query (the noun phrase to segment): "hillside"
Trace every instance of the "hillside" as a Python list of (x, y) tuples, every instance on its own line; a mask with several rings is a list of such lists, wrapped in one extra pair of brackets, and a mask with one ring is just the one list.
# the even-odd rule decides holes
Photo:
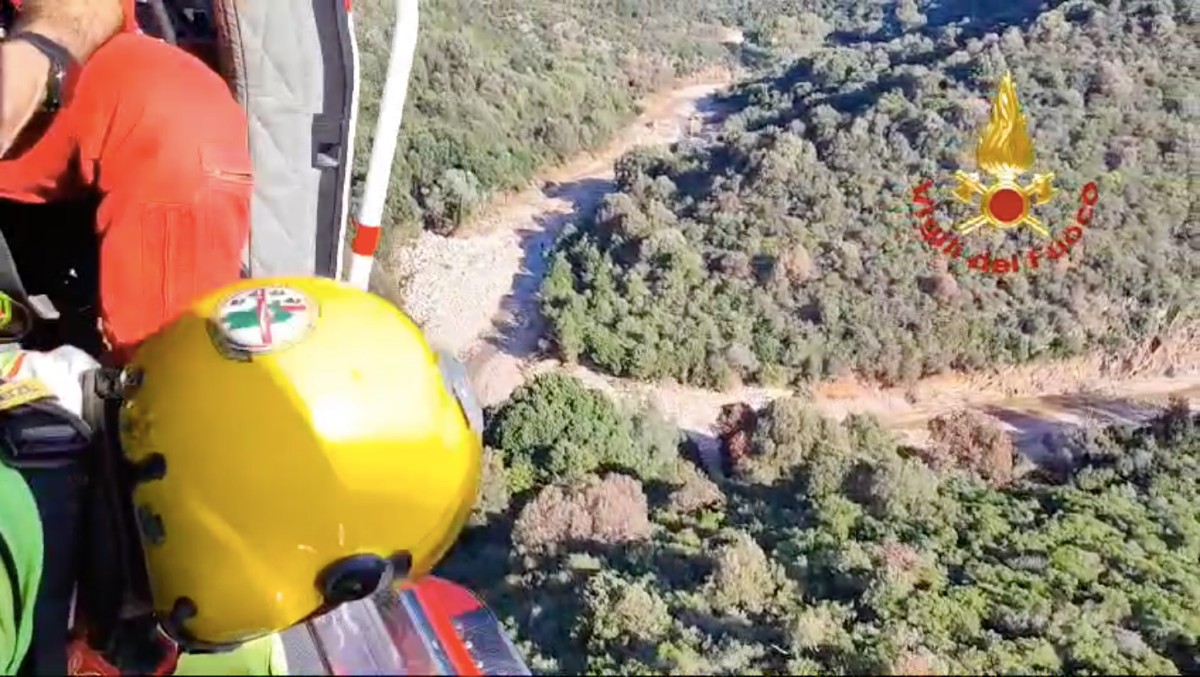
[(715, 486), (673, 452), (678, 436), (651, 412), (628, 411), (564, 375), (547, 375), (525, 386), (489, 417), (487, 469), (477, 513), (441, 572), (480, 591), (509, 629), (536, 672), (548, 674), (972, 674), (987, 673), (1194, 674), (1200, 666), (1200, 423), (1178, 407), (1144, 430), (1123, 429), (1064, 439), (1062, 472), (1054, 477), (1012, 476), (1012, 445), (983, 425), (951, 418), (944, 428), (945, 455), (920, 455), (899, 445), (870, 418), (852, 417), (841, 424), (823, 418), (796, 399), (779, 400), (761, 413), (736, 478)]
[[(732, 62), (731, 50), (723, 45), (720, 18), (702, 4), (674, 0), (654, 3), (544, 2), (436, 0), (422, 4), (421, 31), (389, 208), (390, 222), (410, 231), (423, 226), (442, 232), (454, 230), (491, 193), (525, 185), (537, 169), (598, 145), (636, 113), (638, 98), (679, 76), (707, 66)], [(390, 45), (391, 0), (367, 0), (356, 4), (356, 17), (362, 54), (364, 119), (359, 131), (360, 148), (368, 148), (378, 97)]]
[[(1200, 37), (1194, 4), (1143, 1), (1108, 3), (1073, 0), (1042, 11), (1020, 3), (986, 17), (951, 10), (975, 3), (899, 4), (867, 34), (812, 22), (796, 51), (809, 53), (773, 76), (741, 86), (733, 100), (744, 109), (730, 120), (720, 144), (683, 146), (671, 152), (634, 151), (617, 164), (618, 193), (607, 198), (593, 219), (562, 240), (543, 288), (543, 307), (560, 355), (620, 376), (721, 387), (743, 382), (794, 384), (853, 372), (891, 384), (941, 372), (1075, 355), (1090, 350), (1119, 351), (1194, 330), (1200, 290), (1200, 237), (1196, 180)], [(967, 269), (966, 261), (942, 258), (921, 241), (909, 209), (913, 186), (930, 177), (948, 185), (955, 169), (974, 170), (973, 146), (986, 121), (1000, 75), (1011, 70), (1035, 146), (1037, 171), (1053, 171), (1061, 193), (1037, 215), (1060, 235), (1077, 210), (1079, 187), (1095, 180), (1100, 196), (1093, 221), (1067, 255), (1036, 270), (1000, 276)], [(1029, 232), (989, 235), (972, 234), (977, 246), (1005, 255), (1037, 245)], [(939, 216), (946, 225), (969, 214), (951, 204)]]
[[(830, 17), (831, 25), (847, 30), (868, 28), (879, 18), (871, 0), (831, 0), (672, 0), (603, 2), (596, 0), (432, 0), (422, 3), (421, 30), (386, 224), (400, 227), (392, 236), (407, 237), (423, 227), (439, 232), (453, 231), (486, 199), (496, 193), (525, 186), (537, 171), (598, 147), (637, 115), (639, 99), (670, 84), (675, 78), (713, 67), (762, 67), (802, 46), (814, 16), (803, 11), (811, 7)], [(359, 130), (358, 170), (363, 171), (390, 43), (392, 0), (362, 0), (354, 5), (363, 72), (363, 113)], [(751, 41), (740, 45), (739, 27), (747, 31)]]
[[(674, 378), (702, 386), (803, 382), (852, 370), (891, 383), (942, 371), (1124, 347), (1185, 334), (1196, 320), (1198, 236), (1191, 174), (1198, 54), (1193, 11), (1166, 3), (1008, 3), (987, 15), (966, 16), (979, 2), (570, 2), (570, 14), (588, 29), (630, 7), (652, 8), (637, 29), (584, 30), (579, 40), (647, 39), (640, 29), (676, 35), (669, 16), (741, 28), (746, 42), (733, 51), (706, 53), (674, 73), (732, 59), (769, 74), (739, 87), (720, 106), (738, 108), (717, 141), (688, 142), (666, 151), (636, 150), (616, 164), (617, 192), (557, 244), (541, 301), (559, 354), (602, 370), (640, 379)], [(842, 423), (823, 417), (812, 401), (783, 397), (754, 412), (734, 406), (719, 424), (729, 478), (714, 482), (695, 468), (700, 452), (660, 412), (634, 408), (555, 370), (521, 372), (522, 360), (536, 361), (538, 320), (506, 295), (498, 315), (529, 322), (521, 341), (478, 341), (510, 359), (524, 384), (488, 414), (484, 483), (470, 524), (438, 572), (481, 593), (503, 622), (537, 674), (1175, 674), (1200, 672), (1200, 424), (1178, 402), (1145, 429), (1046, 436), (1042, 467), (1033, 470), (990, 418), (965, 410), (934, 417), (922, 450), (903, 445), (880, 420), (852, 413)], [(1006, 278), (944, 265), (920, 242), (909, 210), (912, 186), (974, 167), (970, 151), (1001, 74), (1010, 69), (1028, 116), (1039, 170), (1055, 172), (1062, 194), (1037, 215), (1058, 229), (1073, 213), (1078, 187), (1094, 179), (1102, 199), (1083, 243), (1036, 274)], [(540, 70), (532, 80), (499, 70), (496, 82), (521, 83), (508, 97), (475, 96), (476, 87), (431, 88), (409, 117), (403, 214), (448, 231), (464, 212), (422, 202), (447, 170), (457, 176), (541, 144), (526, 125), (551, 114), (546, 107), (509, 110), (509, 101), (536, 91), (558, 75)], [(557, 225), (591, 209), (584, 199), (556, 204), (553, 218), (527, 209), (512, 220), (512, 233), (422, 239), (452, 242), (500, 269), (513, 296), (533, 290)], [(471, 49), (524, 50), (503, 17), (560, 16), (535, 4), (506, 16), (497, 2), (473, 4), (467, 23), (442, 24), (452, 45), (455, 31), (498, 31)], [(445, 124), (480, 153), (431, 153), (413, 133)], [(608, 190), (607, 174), (529, 193)], [(421, 296), (430, 313), (472, 323), (464, 307)], [(464, 295), (486, 297), (473, 283), (435, 276)], [(493, 239), (517, 253), (511, 270), (498, 264)], [(1028, 234), (988, 243), (996, 250), (1030, 245)], [(473, 268), (446, 257), (435, 266), (469, 277)], [(479, 51), (458, 67), (485, 80)], [(613, 61), (586, 61), (591, 84)], [(535, 163), (559, 163), (565, 156), (546, 151)], [(578, 110), (576, 100), (558, 100), (553, 111)]]

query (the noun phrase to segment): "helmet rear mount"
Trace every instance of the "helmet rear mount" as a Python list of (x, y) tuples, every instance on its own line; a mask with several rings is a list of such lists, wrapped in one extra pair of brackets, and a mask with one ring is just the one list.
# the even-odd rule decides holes
[(340, 604), (365, 598), (377, 589), (387, 576), (390, 566), (389, 561), (374, 554), (361, 554), (341, 559), (328, 567), (319, 575), (318, 588), (322, 593), (326, 606), (332, 607)]
[[(358, 554), (338, 560), (324, 569), (315, 582), (324, 599), (323, 605), (312, 614), (311, 618), (322, 614), (342, 604), (367, 598), (396, 579), (405, 577), (410, 570), (412, 558), (409, 553), (401, 551), (386, 558), (373, 554)], [(193, 653), (223, 653), (237, 648), (241, 644), (215, 644), (199, 641), (192, 637), (185, 628), (186, 622), (198, 614), (198, 609), (194, 601), (186, 597), (177, 599), (168, 617), (162, 620), (163, 626), (169, 636), (182, 647)]]
[(318, 578), (318, 588), (321, 592), (325, 601), (325, 607), (329, 608), (368, 597), (385, 585), (398, 578), (406, 576), (411, 566), (411, 556), (406, 552), (397, 552), (387, 559), (373, 554), (361, 554), (344, 558), (325, 568)]

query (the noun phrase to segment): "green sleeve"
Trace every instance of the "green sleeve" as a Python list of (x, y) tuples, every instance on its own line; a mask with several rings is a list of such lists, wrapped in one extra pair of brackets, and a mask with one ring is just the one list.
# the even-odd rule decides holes
[(231, 652), (216, 654), (184, 654), (179, 657), (175, 675), (252, 675), (256, 676), (279, 675), (287, 675), (286, 663), (281, 642), (278, 635), (273, 635), (249, 642)]
[(35, 501), (24, 479), (14, 470), (0, 463), (0, 551), (0, 606), (0, 675), (14, 675), (24, 658), (32, 638), (34, 602), (42, 574), (43, 534)]
[[(0, 552), (0, 675), (14, 675), (28, 650), (33, 632), (33, 611), (43, 566), (43, 534), (35, 501), (24, 479), (14, 470), (0, 463), (0, 549), (7, 552)], [(247, 644), (230, 653), (206, 655), (181, 655), (176, 671), (177, 675), (287, 675), (287, 670), (281, 643), (276, 634)]]

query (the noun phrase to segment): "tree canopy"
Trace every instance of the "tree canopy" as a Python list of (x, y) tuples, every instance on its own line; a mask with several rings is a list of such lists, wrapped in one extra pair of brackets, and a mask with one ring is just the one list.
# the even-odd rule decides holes
[[(438, 0), (423, 4), (418, 48), (388, 207), (388, 226), (426, 227), (445, 232), (455, 229), (492, 192), (525, 186), (538, 169), (598, 146), (636, 114), (640, 96), (700, 67), (729, 61), (731, 51), (721, 44), (720, 17), (708, 8), (721, 2), (542, 2)], [(355, 4), (363, 71), (363, 118), (359, 130), (359, 148), (368, 149), (391, 43), (391, 2), (368, 0)], [(365, 153), (358, 163), (365, 170)]]
[[(969, 464), (928, 467), (920, 455), (900, 444), (869, 418), (853, 417), (840, 424), (815, 415), (801, 400), (784, 399), (761, 411), (749, 464), (718, 487), (681, 461), (672, 473), (603, 469), (579, 477), (549, 471), (524, 488), (522, 497), (488, 515), (465, 533), (441, 572), (476, 588), (504, 621), (537, 673), (660, 674), (766, 673), (947, 674), (1009, 673), (1174, 674), (1200, 671), (1200, 422), (1177, 408), (1143, 430), (1119, 429), (1068, 438), (1071, 471), (1056, 479), (1044, 474), (987, 481)], [(595, 436), (596, 448), (648, 448), (635, 434), (637, 412), (595, 415), (603, 397), (562, 376), (528, 385), (490, 418), (489, 440), (500, 463), (490, 464), (489, 483), (503, 482), (529, 448), (590, 443), (574, 434)]]
[[(385, 223), (392, 238), (411, 234), (422, 227), (445, 233), (455, 229), (494, 192), (524, 187), (540, 169), (598, 147), (635, 117), (641, 97), (705, 68), (738, 66), (758, 70), (804, 49), (832, 29), (869, 26), (881, 15), (873, 0), (616, 0), (433, 0), (422, 4), (420, 36)], [(362, 60), (362, 114), (358, 131), (358, 170), (362, 178), (389, 53), (392, 1), (364, 0), (355, 3), (356, 24)], [(747, 38), (743, 45), (729, 42), (729, 32), (744, 28)]]
[[(731, 97), (744, 108), (730, 119), (718, 144), (685, 143), (670, 151), (635, 150), (617, 164), (619, 192), (608, 197), (594, 217), (562, 241), (543, 288), (543, 307), (561, 355), (616, 375), (718, 386), (740, 381), (786, 384), (856, 372), (892, 383), (946, 371), (1076, 355), (1087, 349), (1121, 350), (1195, 326), (1200, 287), (1200, 230), (1197, 225), (1195, 147), (1200, 40), (1195, 3), (1136, 0), (1117, 3), (1072, 0), (1042, 11), (1027, 3), (998, 6), (990, 15), (975, 3), (901, 4), (868, 35), (811, 27), (788, 34), (811, 49), (776, 75), (744, 84)], [(1000, 275), (968, 269), (966, 260), (944, 258), (922, 241), (911, 208), (913, 187), (928, 178), (947, 188), (956, 169), (975, 171), (973, 151), (1001, 75), (1011, 70), (1035, 147), (1035, 171), (1053, 171), (1060, 194), (1036, 212), (1060, 240), (1078, 210), (1081, 187), (1094, 180), (1100, 192), (1093, 219), (1065, 257), (1043, 260), (1038, 269)], [(975, 248), (1006, 257), (1049, 242), (1025, 231), (964, 236)], [(942, 228), (971, 214), (939, 190)], [(969, 22), (949, 10), (962, 4), (975, 8)]]

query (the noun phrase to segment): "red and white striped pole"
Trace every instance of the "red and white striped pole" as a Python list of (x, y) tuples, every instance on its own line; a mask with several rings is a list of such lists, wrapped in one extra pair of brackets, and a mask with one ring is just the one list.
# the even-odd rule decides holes
[(347, 274), (347, 282), (364, 290), (368, 288), (375, 253), (381, 237), (381, 227), (398, 141), (418, 36), (419, 14), (419, 0), (397, 0), (395, 22), (388, 70), (378, 117), (376, 123), (365, 183), (357, 217), (353, 221), (355, 231), (351, 245), (352, 252)]

